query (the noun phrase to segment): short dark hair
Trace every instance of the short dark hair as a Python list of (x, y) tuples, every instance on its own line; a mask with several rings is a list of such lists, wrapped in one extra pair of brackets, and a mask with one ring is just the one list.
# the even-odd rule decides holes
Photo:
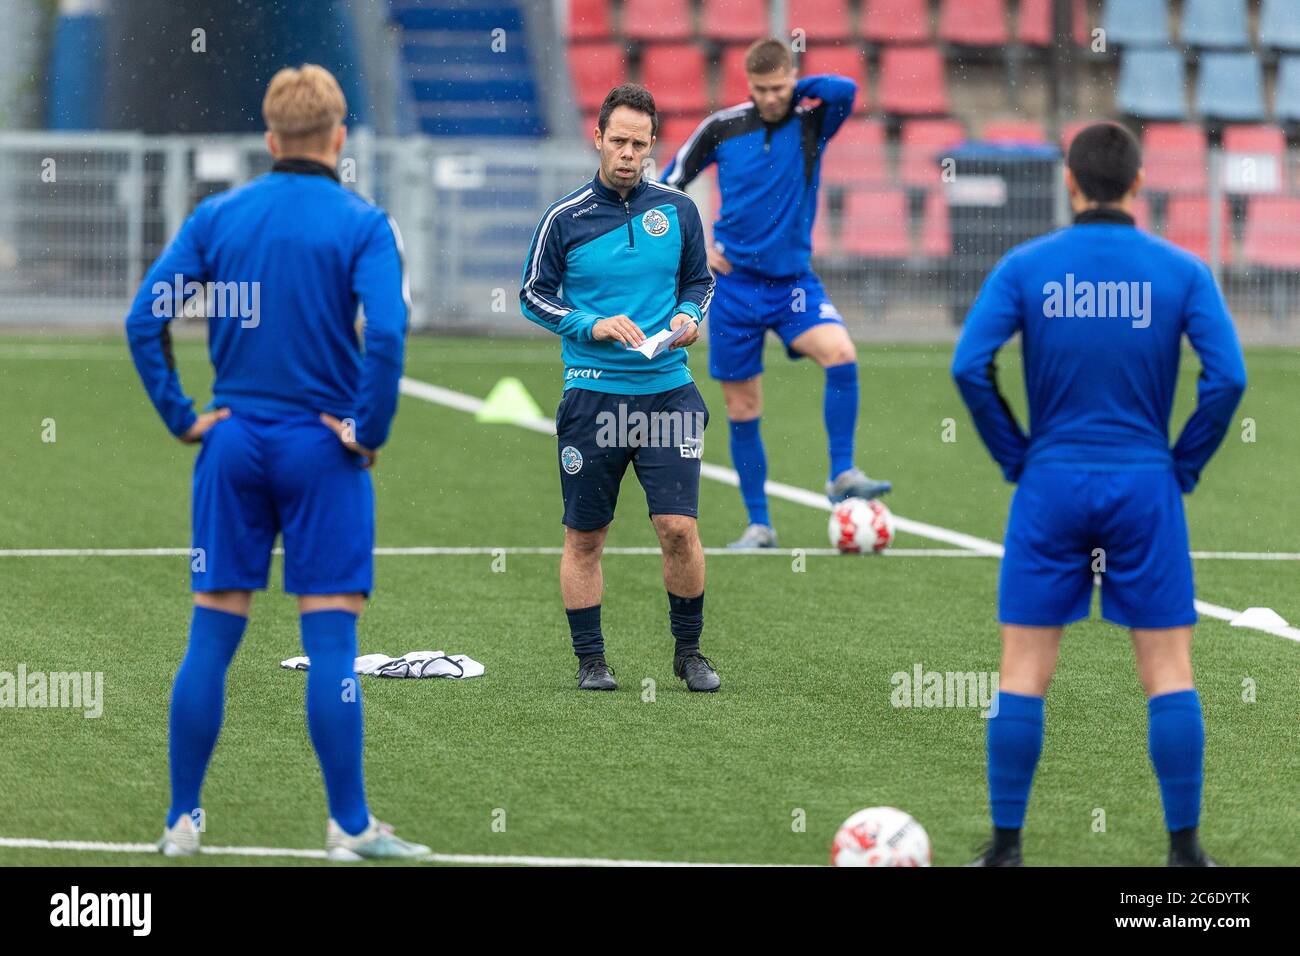
[(620, 105), (650, 115), (652, 123), (652, 137), (657, 135), (659, 120), (654, 99), (650, 92), (643, 86), (633, 83), (627, 83), (614, 88), (608, 93), (603, 102), (598, 115), (598, 127), (602, 134), (605, 132), (610, 115)]
[(789, 70), (793, 68), (793, 57), (790, 49), (781, 39), (770, 37), (753, 42), (746, 50), (744, 65), (747, 74), (768, 74), (778, 70)]
[(1069, 148), (1067, 163), (1080, 189), (1088, 199), (1098, 202), (1114, 202), (1126, 194), (1131, 188), (1142, 165), (1141, 150), (1137, 140), (1129, 130), (1116, 123), (1104, 122), (1087, 126), (1075, 136)]

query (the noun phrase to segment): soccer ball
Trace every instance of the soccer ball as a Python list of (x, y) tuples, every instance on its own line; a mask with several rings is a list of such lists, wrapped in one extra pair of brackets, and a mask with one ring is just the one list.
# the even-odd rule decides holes
[(890, 807), (873, 807), (858, 811), (846, 820), (837, 832), (831, 850), (831, 865), (838, 867), (927, 867), (931, 865), (931, 845), (927, 834), (920, 824), (906, 812)]
[(891, 544), (895, 534), (892, 514), (880, 500), (867, 500), (860, 498), (849, 498), (835, 505), (832, 510), (829, 525), (829, 535), (832, 545), (842, 553), (881, 552)]

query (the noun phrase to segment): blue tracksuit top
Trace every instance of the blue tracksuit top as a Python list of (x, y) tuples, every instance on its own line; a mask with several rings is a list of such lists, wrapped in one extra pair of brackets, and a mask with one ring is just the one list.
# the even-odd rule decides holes
[[(820, 180), (820, 160), (823, 149), (852, 112), (857, 86), (850, 78), (832, 75), (814, 75), (797, 80), (790, 110), (780, 121), (764, 123), (752, 101), (719, 111), (706, 118), (673, 157), (663, 173), (663, 182), (682, 190), (711, 163), (717, 162), (721, 204), (720, 217), (713, 228), (713, 239), (733, 267), (771, 277), (797, 276), (809, 268), (812, 232)], [(820, 99), (821, 103), (806, 108), (798, 105), (802, 98)]]
[(695, 203), (683, 192), (643, 178), (625, 197), (602, 183), (598, 175), (548, 208), (535, 231), (524, 266), (520, 294), (521, 311), (526, 318), (561, 336), (566, 388), (579, 388), (619, 394), (653, 394), (691, 383), (686, 348), (666, 350), (652, 361), (614, 341), (593, 341), (592, 328), (599, 319), (622, 314), (629, 316), (648, 337), (670, 326), (673, 316), (683, 312), (702, 322), (713, 293), (713, 278), (708, 269), (702, 224)]
[[(1231, 316), (1209, 268), (1195, 256), (1162, 239), (1136, 229), (1128, 215), (1111, 209), (1080, 213), (1074, 225), (1016, 247), (992, 270), (968, 315), (950, 369), (980, 435), (1009, 481), (1015, 481), (1027, 463), (1053, 463), (1086, 470), (1128, 470), (1173, 467), (1183, 492), (1190, 492), (1225, 434), (1247, 383), (1243, 358)], [(997, 388), (995, 356), (1001, 345), (1020, 332), (1029, 410), (1028, 436), (1021, 430)], [(1184, 334), (1201, 360), (1197, 406), (1170, 450), (1169, 426)]]
[[(172, 356), (169, 325), (199, 283), (212, 283), (207, 298), (209, 354), (215, 370), (212, 406), (272, 416), (323, 412), (355, 422), (355, 441), (373, 450), (385, 442), (396, 409), (410, 304), (398, 230), (384, 211), (341, 186), (333, 169), (309, 160), (288, 159), (276, 163), (272, 172), (201, 202), (150, 269), (126, 317), (126, 332), (134, 362), (149, 396), (171, 433), (181, 436), (196, 420), (192, 400), (183, 393)], [(359, 303), (364, 307), (365, 323), (360, 342), (355, 329)]]

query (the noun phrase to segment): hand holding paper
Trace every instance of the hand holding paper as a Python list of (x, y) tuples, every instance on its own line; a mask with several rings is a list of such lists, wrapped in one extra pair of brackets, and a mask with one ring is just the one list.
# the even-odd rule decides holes
[(672, 347), (681, 340), (689, 336), (687, 340), (680, 344), (685, 345), (693, 343), (698, 336), (697, 325), (689, 315), (679, 314), (678, 318), (685, 319), (675, 328), (662, 330), (654, 335), (647, 337), (643, 343), (635, 348), (649, 360), (654, 358)]

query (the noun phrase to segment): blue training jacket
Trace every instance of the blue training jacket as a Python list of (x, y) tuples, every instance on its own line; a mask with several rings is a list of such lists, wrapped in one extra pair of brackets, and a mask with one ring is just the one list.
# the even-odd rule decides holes
[[(779, 122), (764, 123), (752, 101), (719, 111), (706, 118), (678, 151), (663, 172), (663, 182), (683, 190), (711, 163), (717, 162), (721, 209), (713, 230), (713, 240), (733, 267), (771, 277), (794, 277), (808, 269), (811, 253), (811, 236), (817, 205), (822, 150), (852, 112), (858, 85), (849, 78), (833, 75), (813, 75), (796, 81), (791, 110)], [(804, 98), (821, 99), (820, 104), (807, 108), (797, 105)]]
[[(323, 412), (355, 422), (355, 441), (373, 450), (385, 442), (396, 409), (410, 304), (398, 229), (384, 211), (341, 186), (333, 170), (313, 161), (290, 159), (276, 163), (271, 173), (202, 201), (149, 270), (125, 321), (132, 357), (149, 396), (170, 431), (180, 437), (196, 420), (193, 403), (182, 391), (172, 354), (169, 324), (200, 283), (211, 283), (207, 297), (209, 354), (215, 369), (212, 406), (272, 416)], [(355, 327), (359, 302), (364, 308), (364, 353)]]
[(524, 266), (520, 298), (523, 316), (561, 336), (566, 387), (621, 394), (653, 394), (691, 383), (686, 348), (666, 350), (652, 361), (617, 342), (592, 340), (592, 328), (599, 319), (624, 314), (631, 318), (648, 337), (669, 327), (672, 318), (681, 312), (703, 322), (713, 291), (713, 278), (708, 269), (702, 222), (694, 202), (682, 192), (645, 178), (624, 197), (603, 184), (598, 176), (549, 207), (535, 231)]
[[(1080, 213), (1073, 226), (1015, 247), (991, 272), (968, 315), (952, 361), (951, 371), (980, 435), (1009, 481), (1016, 481), (1027, 463), (1054, 463), (1085, 470), (1119, 471), (1173, 467), (1183, 492), (1190, 492), (1225, 434), (1247, 383), (1243, 358), (1231, 316), (1209, 268), (1195, 256), (1162, 239), (1136, 229), (1128, 215), (1111, 209)], [(996, 351), (1020, 331), (1030, 419), (1028, 436), (1021, 429), (996, 386)], [(1197, 406), (1171, 451), (1168, 432), (1184, 334), (1201, 360)]]

